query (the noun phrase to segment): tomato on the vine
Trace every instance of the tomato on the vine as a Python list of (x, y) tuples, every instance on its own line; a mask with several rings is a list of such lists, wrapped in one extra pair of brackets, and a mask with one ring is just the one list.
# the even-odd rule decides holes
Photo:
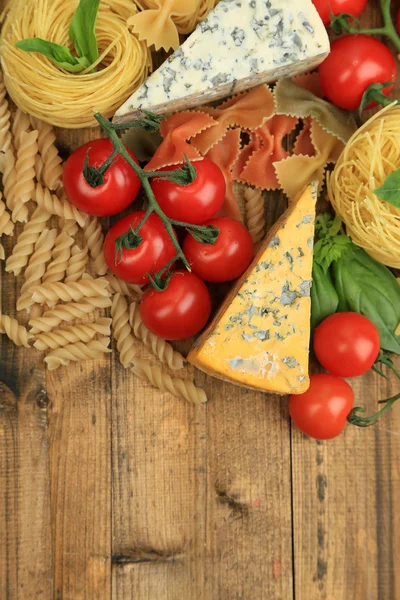
[[(152, 212), (139, 230), (139, 237), (135, 236), (132, 231), (140, 222), (146, 212), (142, 210), (130, 214), (118, 221), (107, 233), (104, 244), (104, 254), (109, 269), (118, 277), (127, 282), (137, 284), (144, 284), (150, 282), (147, 273), (154, 274), (169, 262), (175, 256), (176, 251), (171, 239), (160, 217)], [(131, 247), (118, 249), (116, 243), (117, 238), (129, 232), (128, 242)]]
[(219, 231), (218, 240), (213, 244), (202, 243), (196, 240), (191, 233), (187, 234), (183, 246), (183, 252), (191, 265), (192, 271), (205, 281), (216, 282), (222, 282), (234, 280), (243, 274), (251, 262), (254, 254), (252, 239), (248, 230), (240, 221), (227, 217), (220, 217), (209, 221), (204, 225), (215, 226)]
[(335, 16), (344, 13), (357, 17), (363, 12), (367, 4), (367, 0), (312, 0), (325, 26), (329, 25), (331, 19), (330, 15), (331, 11)]
[[(88, 156), (88, 166), (99, 169), (113, 152), (113, 143), (108, 139), (96, 139), (81, 146), (71, 154), (64, 165), (63, 178), (63, 185), (70, 202), (79, 209), (91, 215), (98, 216), (109, 216), (114, 215), (124, 210), (133, 202), (137, 195), (141, 185), (140, 181), (135, 172), (122, 156), (117, 156), (112, 164), (105, 172), (103, 176), (103, 182), (93, 187), (84, 176), (84, 168), (86, 156)], [(137, 157), (128, 149), (127, 150), (134, 161), (138, 163)]]
[[(331, 52), (319, 67), (319, 76), (322, 89), (327, 99), (338, 107), (349, 110), (358, 110), (364, 93), (371, 84), (396, 82), (397, 70), (396, 60), (386, 45), (376, 39), (362, 34), (340, 37), (331, 44)], [(389, 95), (394, 86), (390, 85), (382, 90), (382, 94)], [(367, 108), (372, 107), (375, 103), (371, 103)]]
[[(170, 180), (163, 180), (156, 177), (152, 179), (151, 186), (154, 194), (159, 205), (165, 214), (171, 219), (193, 224), (202, 224), (214, 216), (221, 208), (225, 200), (226, 186), (224, 176), (220, 168), (207, 157), (199, 161), (192, 163), (196, 171), (196, 176), (193, 182), (187, 185), (180, 185)], [(183, 165), (162, 168), (159, 172), (175, 170)]]
[(203, 281), (194, 274), (187, 271), (178, 270), (173, 272), (166, 289), (159, 291), (152, 288), (143, 296), (140, 306), (141, 318), (148, 329), (156, 335), (169, 340), (179, 340), (188, 338), (196, 334), (204, 327), (208, 320), (211, 312), (211, 299), (207, 288)]
[(353, 406), (354, 400), (354, 394), (352, 388), (345, 380), (330, 374), (315, 374), (310, 376), (310, 388), (301, 395), (291, 395), (289, 399), (289, 413), (296, 426), (308, 436), (321, 440), (334, 438), (339, 435), (345, 427), (347, 418)]
[(315, 353), (318, 360), (323, 367), (332, 374), (342, 377), (354, 377), (366, 373), (373, 365), (379, 353), (380, 347), (380, 338), (378, 329), (366, 316), (353, 312), (344, 312), (334, 314), (328, 317), (316, 328), (313, 343)]

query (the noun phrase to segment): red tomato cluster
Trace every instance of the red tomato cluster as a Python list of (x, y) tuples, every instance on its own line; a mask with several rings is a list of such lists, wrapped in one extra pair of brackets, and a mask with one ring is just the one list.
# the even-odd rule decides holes
[(332, 315), (326, 319), (316, 328), (314, 338), (314, 351), (319, 362), (330, 374), (311, 374), (309, 390), (300, 395), (292, 395), (289, 400), (289, 413), (294, 423), (306, 434), (317, 439), (330, 439), (339, 435), (345, 427), (347, 418), (353, 406), (354, 400), (354, 394), (352, 388), (343, 378), (359, 376), (367, 372), (373, 365), (379, 353), (380, 347), (380, 341), (378, 329), (369, 319), (357, 313), (349, 312), (344, 312)]

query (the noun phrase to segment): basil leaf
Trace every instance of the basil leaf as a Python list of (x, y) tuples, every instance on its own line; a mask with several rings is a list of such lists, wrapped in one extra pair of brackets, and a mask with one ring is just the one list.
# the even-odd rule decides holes
[(334, 261), (339, 260), (343, 255), (350, 251), (351, 251), (352, 243), (349, 237), (345, 235), (335, 235), (332, 237), (329, 236), (325, 238), (319, 239), (314, 248), (314, 261), (320, 265), (326, 273), (330, 266)]
[(375, 190), (374, 189), (374, 193), (381, 199), (389, 203), (397, 208), (400, 208), (400, 168), (399, 168), (388, 176), (385, 181), (383, 185)]
[(381, 348), (400, 355), (400, 336), (396, 336), (394, 332), (400, 320), (400, 285), (394, 276), (388, 268), (372, 259), (365, 251), (352, 244), (352, 252), (343, 255), (338, 261), (334, 262), (332, 269), (335, 287), (339, 297), (339, 311), (350, 310), (364, 315), (374, 322), (380, 333)]
[(327, 317), (336, 312), (339, 302), (338, 296), (329, 273), (324, 271), (321, 266), (314, 262), (312, 272), (313, 283), (311, 289), (311, 326), (313, 330)]
[(69, 35), (74, 44), (77, 53), (79, 57), (86, 57), (92, 65), (98, 59), (98, 46), (95, 31), (95, 27), (100, 0), (80, 0), (79, 4), (71, 20), (69, 31)]
[(70, 72), (79, 72), (85, 69), (90, 65), (86, 59), (79, 58), (79, 59), (73, 56), (68, 48), (61, 45), (38, 38), (31, 38), (19, 41), (14, 46), (27, 52), (38, 52), (51, 60), (58, 66)]

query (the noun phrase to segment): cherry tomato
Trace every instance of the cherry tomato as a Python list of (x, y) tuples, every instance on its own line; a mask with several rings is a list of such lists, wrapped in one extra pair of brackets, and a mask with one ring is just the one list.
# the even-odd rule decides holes
[(325, 26), (330, 25), (330, 11), (335, 15), (343, 13), (350, 14), (357, 17), (363, 12), (367, 4), (367, 0), (312, 0)]
[[(165, 214), (172, 219), (194, 224), (201, 224), (213, 217), (220, 209), (224, 202), (226, 190), (225, 180), (222, 172), (216, 164), (209, 159), (205, 158), (192, 164), (196, 170), (196, 178), (190, 185), (179, 185), (169, 180), (163, 180), (155, 178), (151, 181), (151, 186), (157, 201)], [(167, 167), (160, 171), (173, 170), (182, 165)]]
[[(90, 185), (83, 174), (84, 162), (88, 151), (89, 166), (100, 168), (113, 151), (113, 145), (109, 139), (97, 139), (83, 145), (73, 152), (65, 163), (63, 174), (63, 184), (67, 195), (71, 203), (81, 210), (91, 215), (100, 216), (108, 216), (116, 214), (122, 211), (130, 205), (136, 197), (141, 185), (138, 177), (126, 161), (120, 155), (104, 174), (104, 182), (96, 187)], [(127, 149), (132, 158), (138, 163), (137, 159), (131, 151)]]
[(118, 221), (107, 233), (104, 244), (104, 254), (109, 269), (119, 278), (130, 283), (141, 284), (149, 283), (149, 279), (146, 273), (154, 274), (170, 261), (175, 256), (176, 251), (167, 231), (160, 217), (154, 213), (150, 215), (140, 229), (139, 234), (142, 241), (138, 246), (131, 249), (123, 248), (121, 253), (117, 253), (115, 242), (117, 238), (139, 224), (146, 211), (141, 210), (130, 214)]
[(243, 224), (238, 221), (228, 217), (220, 217), (209, 221), (204, 225), (213, 225), (219, 229), (218, 239), (215, 244), (207, 244), (196, 241), (193, 236), (189, 233), (184, 240), (183, 249), (185, 255), (191, 265), (193, 272), (206, 281), (215, 282), (221, 282), (230, 281), (237, 278), (244, 273), (251, 262), (254, 254), (252, 240), (249, 232)]
[[(397, 74), (396, 60), (386, 45), (371, 37), (360, 34), (341, 37), (333, 42), (331, 46), (331, 52), (319, 67), (319, 76), (322, 89), (327, 99), (334, 104), (344, 109), (351, 110), (357, 110), (361, 103), (363, 94), (371, 84), (378, 83), (395, 82)], [(390, 86), (382, 90), (383, 95), (389, 95), (394, 86)], [(371, 103), (368, 108), (372, 107), (374, 103)]]
[(328, 317), (316, 328), (313, 343), (316, 356), (321, 365), (332, 374), (342, 377), (354, 377), (366, 373), (373, 365), (379, 353), (380, 347), (380, 340), (378, 328), (366, 317), (354, 312), (343, 312), (334, 314)]
[(289, 413), (296, 426), (307, 435), (316, 439), (330, 439), (339, 435), (343, 430), (346, 424), (346, 420), (353, 406), (354, 400), (354, 394), (352, 388), (344, 379), (328, 374), (315, 374), (310, 376), (310, 388), (301, 395), (291, 395), (289, 399)]
[(210, 295), (206, 286), (196, 275), (187, 271), (179, 270), (173, 273), (165, 290), (157, 291), (152, 288), (143, 297), (140, 306), (140, 312), (143, 322), (150, 331), (164, 339), (173, 340), (179, 340), (188, 338), (196, 334), (204, 327), (208, 320), (211, 312), (211, 302)]

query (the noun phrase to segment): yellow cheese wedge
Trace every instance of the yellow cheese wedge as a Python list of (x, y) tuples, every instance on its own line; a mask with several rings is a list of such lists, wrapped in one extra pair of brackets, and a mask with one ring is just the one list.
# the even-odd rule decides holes
[(208, 374), (251, 388), (281, 394), (301, 394), (309, 388), (308, 362), (309, 358), (310, 316), (311, 303), (310, 296), (315, 215), (315, 208), (317, 197), (317, 183), (311, 183), (299, 197), (293, 201), (285, 213), (269, 232), (251, 266), (234, 287), (211, 323), (189, 352), (188, 361)]

